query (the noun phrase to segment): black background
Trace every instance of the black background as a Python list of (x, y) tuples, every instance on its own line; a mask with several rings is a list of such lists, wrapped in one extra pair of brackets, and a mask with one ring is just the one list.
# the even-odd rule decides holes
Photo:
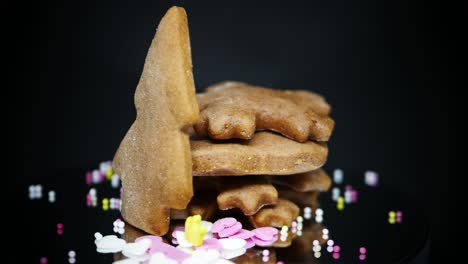
[[(21, 48), (17, 55), (14, 78), (21, 98), (16, 127), (22, 132), (22, 147), (18, 149), (22, 168), (15, 178), (19, 184), (39, 183), (49, 172), (65, 168), (86, 167), (95, 168), (99, 161), (111, 159), (120, 141), (135, 117), (133, 94), (141, 72), (146, 53), (158, 22), (167, 9), (174, 4), (184, 6), (188, 14), (191, 37), (195, 80), (198, 92), (211, 83), (226, 80), (240, 80), (260, 85), (294, 89), (309, 89), (324, 95), (333, 107), (332, 115), (338, 124), (330, 142), (330, 155), (326, 168), (330, 170), (338, 167), (350, 172), (362, 172), (370, 168), (380, 172), (382, 183), (411, 194), (426, 208), (434, 229), (432, 240), (435, 250), (442, 246), (448, 235), (443, 231), (447, 221), (447, 210), (441, 199), (448, 192), (447, 152), (449, 123), (447, 109), (448, 91), (444, 77), (449, 68), (446, 54), (447, 40), (442, 10), (437, 4), (420, 1), (226, 1), (142, 1), (83, 0), (38, 2), (23, 6), (21, 15), (11, 20), (21, 26), (15, 32)], [(25, 196), (25, 189), (17, 192)], [(440, 251), (432, 250), (436, 257)]]

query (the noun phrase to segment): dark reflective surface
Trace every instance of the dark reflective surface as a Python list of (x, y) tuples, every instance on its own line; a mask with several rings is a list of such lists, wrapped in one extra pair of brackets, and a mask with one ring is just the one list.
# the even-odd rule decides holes
[[(428, 241), (429, 228), (426, 216), (420, 208), (422, 206), (403, 194), (383, 187), (371, 187), (363, 185), (360, 174), (352, 175), (348, 173), (346, 179), (355, 178), (355, 182), (344, 182), (352, 185), (359, 192), (358, 203), (346, 204), (344, 211), (338, 211), (335, 204), (331, 199), (331, 192), (320, 196), (321, 207), (324, 211), (323, 227), (329, 229), (331, 239), (341, 247), (340, 258), (336, 261), (326, 250), (326, 245), (322, 245), (321, 256), (318, 260), (313, 256), (312, 243), (313, 239), (320, 239), (321, 233), (317, 225), (305, 225), (303, 235), (288, 249), (278, 249), (271, 256), (269, 263), (280, 260), (286, 263), (413, 263), (416, 259), (423, 264), (426, 257), (421, 251)], [(111, 188), (110, 183), (106, 182), (91, 187), (96, 188), (100, 206), (92, 208), (86, 206), (86, 196), (90, 187), (85, 184), (84, 170), (70, 170), (43, 178), (48, 182), (30, 183), (43, 185), (43, 198), (38, 200), (29, 200), (28, 195), (28, 185), (23, 186), (23, 194), (20, 200), (22, 210), (17, 224), (20, 234), (27, 236), (32, 246), (22, 258), (23, 263), (40, 263), (40, 257), (47, 257), (49, 263), (68, 263), (68, 251), (75, 250), (77, 263), (112, 263), (114, 256), (110, 254), (100, 254), (95, 251), (94, 233), (113, 234), (113, 223), (120, 215), (118, 210), (102, 211), (102, 198), (119, 197), (119, 190)], [(251, 251), (236, 262), (240, 263), (263, 263), (259, 252)], [(388, 213), (391, 209), (403, 211), (403, 219), (402, 223), (392, 225), (388, 223)], [(144, 233), (127, 225), (124, 237), (131, 241)], [(49, 203), (47, 194), (50, 189), (56, 191), (56, 203)], [(365, 247), (367, 251), (365, 261), (359, 260), (359, 247)], [(63, 235), (57, 235), (57, 223), (63, 223)], [(343, 189), (344, 185), (338, 186)]]

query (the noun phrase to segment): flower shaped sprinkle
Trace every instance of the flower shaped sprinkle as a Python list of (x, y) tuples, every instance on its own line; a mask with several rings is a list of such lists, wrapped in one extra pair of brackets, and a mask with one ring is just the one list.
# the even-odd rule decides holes
[(203, 243), (203, 239), (207, 231), (207, 228), (201, 224), (201, 216), (199, 215), (195, 215), (187, 218), (185, 222), (185, 239), (189, 242), (194, 246), (201, 246)]

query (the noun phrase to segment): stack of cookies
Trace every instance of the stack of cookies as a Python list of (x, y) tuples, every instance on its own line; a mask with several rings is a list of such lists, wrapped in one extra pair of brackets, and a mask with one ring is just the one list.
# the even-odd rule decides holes
[[(330, 137), (335, 122), (329, 117), (330, 107), (321, 96), (306, 91), (278, 90), (236, 82), (223, 82), (209, 87), (202, 93), (196, 95), (200, 111), (200, 117), (191, 133), (191, 147), (195, 193), (186, 210), (172, 210), (172, 218), (181, 219), (194, 214), (200, 214), (204, 219), (215, 220), (221, 216), (235, 216), (254, 228), (265, 227), (290, 227), (303, 210), (314, 212), (318, 205), (317, 199), (319, 192), (327, 191), (331, 183), (330, 177), (321, 168), (326, 161), (328, 150), (325, 143)], [(289, 240), (276, 243), (277, 246), (289, 246)]]
[[(311, 213), (318, 206), (317, 199), (319, 192), (327, 191), (330, 186), (330, 178), (321, 168), (327, 159), (328, 151), (326, 143), (332, 133), (334, 122), (329, 116), (330, 107), (321, 96), (307, 91), (279, 90), (249, 85), (241, 82), (223, 82), (207, 88), (204, 93), (195, 94), (187, 19), (185, 12), (182, 8), (172, 7), (163, 18), (149, 49), (141, 77), (135, 93), (136, 119), (122, 141), (113, 161), (114, 170), (122, 178), (122, 215), (127, 223), (147, 233), (162, 236), (168, 234), (171, 224), (193, 215), (201, 215), (203, 219), (214, 221), (225, 216), (235, 216), (247, 228), (273, 227), (280, 228), (291, 227), (304, 208)], [(294, 236), (290, 236), (287, 240), (278, 240), (273, 246), (287, 247)]]

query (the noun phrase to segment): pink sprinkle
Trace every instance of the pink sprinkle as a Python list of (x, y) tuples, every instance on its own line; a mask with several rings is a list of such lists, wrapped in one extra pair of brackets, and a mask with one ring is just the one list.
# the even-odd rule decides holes
[(92, 174), (91, 172), (87, 172), (86, 175), (86, 183), (87, 185), (91, 185), (92, 183)]
[(254, 231), (255, 237), (256, 237), (262, 240), (270, 240), (277, 236), (278, 234), (278, 229), (271, 227), (262, 227), (252, 230), (253, 233)]
[(236, 238), (247, 239), (252, 237), (253, 235), (254, 237), (254, 233), (251, 231), (243, 229), (242, 229), (237, 233), (235, 234), (230, 236), (230, 238)]
[(266, 249), (262, 251), (262, 255), (265, 256), (269, 256), (269, 252), (270, 254), (269, 250)]
[(87, 194), (86, 197), (86, 205), (89, 207), (93, 206), (92, 205), (91, 195), (89, 194)]
[(211, 238), (203, 241), (203, 245), (197, 248), (198, 249), (208, 250), (213, 249), (219, 251), (220, 251), (223, 249), (221, 244), (218, 239), (212, 238)]
[(45, 257), (41, 257), (40, 259), (40, 263), (43, 264), (47, 264), (48, 263), (48, 259)]
[(213, 223), (212, 230), (211, 228), (212, 233), (217, 233), (221, 231), (226, 228), (231, 227), (237, 223), (237, 221), (235, 218), (229, 217), (228, 218), (224, 218), (220, 219)]
[(365, 254), (367, 250), (366, 249), (365, 247), (360, 247), (359, 251), (361, 254)]
[(275, 264), (284, 264), (284, 262), (283, 261), (279, 261)]
[(225, 228), (217, 233), (221, 237), (228, 237), (237, 233), (242, 230), (242, 224), (239, 222), (238, 222), (233, 225), (233, 226)]
[(247, 249), (251, 248), (255, 246), (255, 243), (252, 238), (248, 238), (247, 240), (246, 238), (246, 242), (247, 242), (245, 246), (246, 250)]
[(358, 198), (358, 194), (356, 190), (351, 190), (351, 199), (353, 203), (357, 202)]
[(269, 256), (263, 256), (262, 259), (263, 262), (268, 262), (269, 260)]
[(359, 257), (360, 260), (362, 261), (366, 259), (366, 255), (364, 254), (360, 254)]
[(345, 191), (352, 191), (353, 189), (354, 188), (350, 185), (346, 185), (345, 187)]
[(333, 251), (336, 253), (340, 252), (341, 249), (340, 246), (336, 245), (333, 247)]
[(62, 223), (58, 223), (57, 226), (58, 229), (62, 229), (63, 228), (63, 224)]
[(63, 230), (62, 229), (58, 229), (57, 232), (58, 235), (62, 235), (63, 234)]
[(257, 237), (257, 236), (252, 237), (252, 239), (255, 243), (256, 245), (261, 246), (271, 246), (276, 240), (277, 242), (277, 234), (275, 237), (274, 235), (271, 239), (265, 240), (262, 239)]
[(339, 259), (340, 258), (340, 254), (338, 252), (334, 252), (332, 255), (333, 258), (335, 259)]
[(292, 227), (296, 227), (297, 226), (297, 222), (293, 221), (291, 224)]

